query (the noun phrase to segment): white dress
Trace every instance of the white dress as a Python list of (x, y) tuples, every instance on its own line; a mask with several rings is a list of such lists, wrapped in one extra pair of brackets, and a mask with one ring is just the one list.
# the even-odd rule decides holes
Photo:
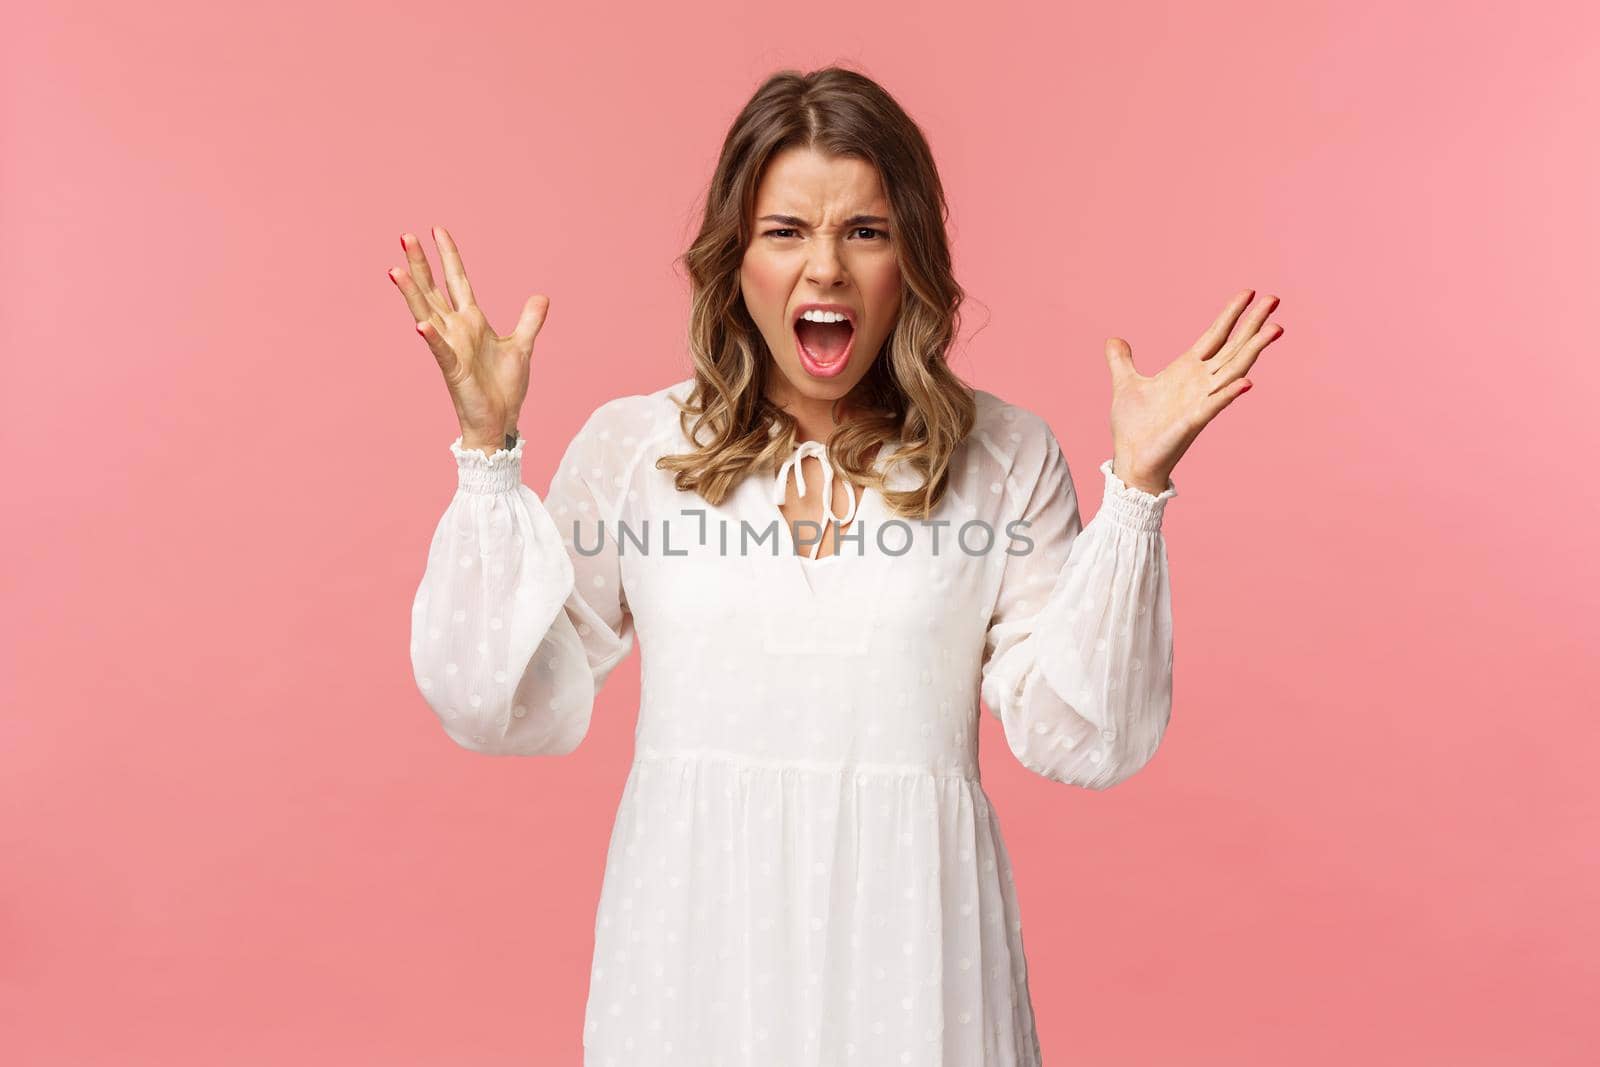
[[(502, 755), (565, 755), (585, 737), (598, 689), (638, 638), (642, 657), (635, 753), (616, 815), (596, 917), (583, 1040), (588, 1067), (836, 1067), (849, 1064), (1031, 1067), (1040, 1061), (1010, 862), (996, 815), (980, 783), (977, 746), (981, 695), (1023, 766), (1059, 782), (1102, 790), (1150, 761), (1170, 716), (1172, 652), (1171, 611), (1161, 515), (1174, 483), (1157, 496), (1123, 484), (1104, 461), (1105, 496), (1091, 523), (1081, 526), (1072, 478), (1055, 436), (1039, 416), (978, 389), (976, 428), (953, 456), (950, 491), (931, 521), (896, 519), (875, 490), (865, 490), (835, 554), (812, 560), (795, 552), (814, 532), (783, 521), (772, 474), (746, 477), (719, 508), (677, 488), (655, 458), (690, 449), (669, 394), (687, 397), (691, 381), (601, 404), (571, 442), (544, 498), (520, 482), (523, 441), (490, 457), (453, 443), (460, 483), (435, 532), (413, 610), (411, 649), (416, 684), (451, 740), (475, 752)], [(920, 478), (894, 466), (890, 486), (911, 489)], [(797, 456), (777, 477), (806, 473)]]

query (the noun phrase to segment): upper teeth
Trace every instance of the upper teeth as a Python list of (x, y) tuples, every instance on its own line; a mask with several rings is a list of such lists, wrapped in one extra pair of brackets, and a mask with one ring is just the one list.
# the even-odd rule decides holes
[(849, 317), (844, 314), (813, 309), (809, 309), (800, 316), (803, 320), (824, 323), (847, 321)]

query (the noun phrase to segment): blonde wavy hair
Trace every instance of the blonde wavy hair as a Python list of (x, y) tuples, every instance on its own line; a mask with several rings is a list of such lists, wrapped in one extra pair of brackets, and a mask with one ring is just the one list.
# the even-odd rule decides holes
[[(715, 507), (751, 470), (774, 470), (799, 445), (797, 421), (766, 397), (769, 375), (781, 373), (743, 301), (740, 282), (741, 261), (752, 236), (756, 194), (767, 162), (789, 147), (811, 148), (829, 157), (858, 158), (875, 166), (891, 206), (891, 228), (902, 280), (901, 307), (896, 324), (869, 371), (850, 398), (851, 416), (825, 442), (837, 468), (858, 484), (875, 488), (891, 511), (905, 517), (928, 517), (947, 491), (949, 458), (975, 425), (974, 392), (948, 368), (947, 352), (958, 331), (964, 292), (953, 276), (947, 231), (948, 207), (932, 154), (920, 129), (884, 89), (862, 73), (832, 65), (805, 75), (788, 69), (771, 75), (757, 90), (728, 130), (708, 191), (700, 231), (680, 260), (687, 266), (692, 288), (689, 340), (695, 383), (687, 399), (678, 404), (680, 424), (694, 451), (660, 457), (656, 468), (674, 471), (679, 491), (696, 491)], [(898, 443), (892, 460), (921, 475), (920, 488), (891, 492), (866, 458), (891, 440)]]

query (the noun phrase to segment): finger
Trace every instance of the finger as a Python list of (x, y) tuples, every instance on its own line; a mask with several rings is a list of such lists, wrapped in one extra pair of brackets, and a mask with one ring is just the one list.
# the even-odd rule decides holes
[(391, 268), (387, 273), (399, 290), (412, 314), (413, 319), (417, 322), (429, 321), (435, 317), (437, 310), (427, 296), (418, 286), (405, 268)]
[(458, 250), (452, 238), (443, 227), (435, 226), (433, 231), (445, 274), (447, 287), (456, 311), (460, 311), (474, 304), (473, 294)]
[(454, 381), (460, 376), (461, 368), (458, 359), (446, 340), (440, 335), (432, 322), (421, 322), (416, 325), (417, 332), (423, 337), (441, 370), (449, 381)]
[(403, 233), (400, 240), (407, 259), (407, 267), (418, 287), (431, 304), (441, 313), (451, 310), (444, 294), (440, 292), (432, 276), (431, 269), (422, 243), (409, 233)]
[(1252, 387), (1250, 380), (1245, 378), (1241, 378), (1223, 386), (1209, 397), (1206, 406), (1202, 426), (1213, 418), (1236, 399)]
[[(1269, 295), (1250, 309), (1236, 329), (1220, 355), (1220, 361), (1230, 360), (1240, 347), (1257, 335), (1263, 324), (1278, 305), (1278, 297)], [(1216, 362), (1219, 357), (1213, 357)]]
[(1236, 294), (1215, 320), (1209, 329), (1198, 338), (1191, 347), (1190, 351), (1198, 354), (1202, 360), (1207, 359), (1217, 351), (1226, 341), (1235, 323), (1254, 295), (1254, 290), (1246, 289)]
[(1107, 339), (1105, 346), (1105, 355), (1112, 375), (1113, 385), (1117, 384), (1123, 378), (1137, 374), (1132, 358), (1131, 348), (1125, 340), (1115, 337)]
[(519, 351), (530, 351), (539, 332), (548, 315), (549, 299), (541, 294), (530, 296), (512, 333)]
[(1255, 333), (1242, 345), (1221, 360), (1215, 361), (1216, 366), (1211, 373), (1222, 382), (1231, 382), (1247, 373), (1263, 349), (1282, 335), (1284, 331), (1281, 324), (1273, 323)]

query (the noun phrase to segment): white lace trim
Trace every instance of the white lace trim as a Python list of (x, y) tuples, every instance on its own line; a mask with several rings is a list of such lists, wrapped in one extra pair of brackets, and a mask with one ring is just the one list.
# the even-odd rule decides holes
[(519, 434), (513, 449), (499, 448), (491, 455), (485, 455), (481, 449), (469, 449), (462, 446), (463, 437), (459, 436), (451, 443), (450, 448), (457, 461), (460, 488), (477, 493), (492, 493), (510, 491), (521, 484), (521, 464), (526, 438)]
[(1105, 478), (1105, 489), (1101, 510), (1109, 509), (1109, 513), (1122, 526), (1147, 531), (1156, 531), (1160, 528), (1166, 502), (1178, 494), (1174, 480), (1169, 477), (1167, 487), (1157, 495), (1124, 483), (1113, 471), (1113, 459), (1107, 459), (1099, 467)]

